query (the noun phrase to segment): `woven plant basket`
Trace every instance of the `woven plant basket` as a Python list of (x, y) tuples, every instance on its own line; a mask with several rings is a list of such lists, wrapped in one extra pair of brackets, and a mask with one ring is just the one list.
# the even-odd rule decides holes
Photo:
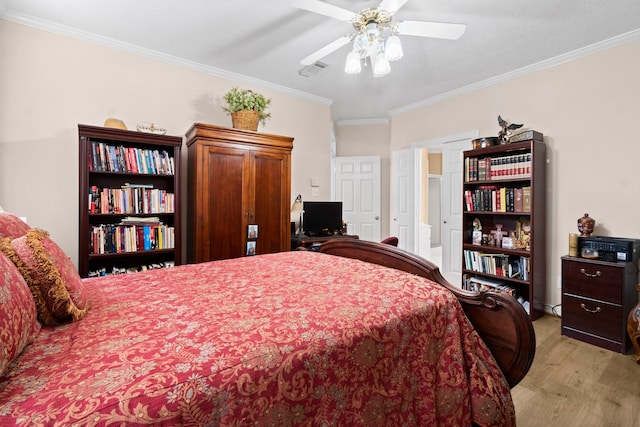
[(232, 120), (232, 124), (233, 128), (247, 130), (257, 131), (260, 116), (258, 112), (251, 110), (240, 110), (242, 111), (232, 112), (231, 114)]

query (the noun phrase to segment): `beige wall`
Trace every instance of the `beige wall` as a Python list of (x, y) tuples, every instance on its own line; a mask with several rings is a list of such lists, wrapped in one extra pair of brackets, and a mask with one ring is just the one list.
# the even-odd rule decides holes
[(442, 152), (436, 153), (428, 153), (428, 174), (437, 175), (442, 175)]
[(390, 149), (405, 148), (411, 143), (477, 130), (480, 136), (495, 136), (499, 130), (496, 119), (499, 114), (510, 122), (523, 123), (528, 127), (543, 132), (548, 149), (547, 190), (547, 302), (551, 305), (560, 304), (560, 257), (568, 252), (568, 233), (577, 232), (576, 220), (587, 211), (596, 221), (595, 234), (622, 237), (640, 238), (640, 223), (637, 218), (640, 207), (639, 173), (640, 143), (635, 127), (640, 117), (640, 42), (634, 42), (603, 51), (464, 95), (392, 117)]
[[(234, 85), (249, 86), (199, 71), (126, 52), (0, 20), (0, 165), (0, 204), (6, 210), (28, 218), (30, 225), (46, 229), (77, 264), (78, 218), (78, 147), (77, 127), (78, 123), (101, 126), (108, 117), (120, 118), (134, 131), (138, 122), (152, 122), (167, 127), (170, 135), (183, 135), (192, 123), (197, 121), (230, 127), (231, 120), (220, 108), (222, 95)], [(272, 98), (272, 119), (259, 131), (295, 137), (292, 161), (292, 197), (301, 192), (305, 198), (310, 197), (310, 187), (304, 184), (310, 175), (320, 179), (323, 198), (330, 198), (330, 109), (327, 103), (284, 95), (267, 88), (251, 87)]]
[[(567, 252), (567, 234), (576, 231), (576, 219), (587, 211), (596, 221), (595, 234), (640, 238), (640, 227), (636, 219), (640, 206), (637, 173), (640, 145), (634, 129), (640, 114), (640, 42), (632, 42), (393, 117), (390, 125), (336, 126), (337, 154), (341, 156), (379, 155), (382, 159), (383, 234), (388, 233), (389, 175), (390, 152), (417, 142), (478, 130), (481, 137), (498, 134), (497, 115), (543, 132), (548, 146), (547, 237), (548, 271), (547, 300), (550, 305), (560, 303), (560, 257)], [(0, 203), (6, 210), (28, 217), (30, 224), (47, 229), (72, 259), (77, 260), (77, 175), (77, 123), (101, 125), (108, 116), (122, 119), (133, 130), (138, 122), (151, 121), (167, 127), (170, 134), (182, 135), (195, 120), (225, 126), (231, 121), (219, 108), (220, 97), (233, 85), (245, 85), (205, 73), (0, 20)], [(320, 177), (321, 199), (329, 199), (330, 112), (328, 105), (255, 87), (273, 99), (273, 119), (260, 131), (295, 136), (292, 167), (292, 197), (301, 192), (304, 199), (310, 199), (309, 176)]]
[(381, 238), (388, 236), (390, 228), (390, 202), (389, 198), (390, 190), (390, 152), (389, 148), (390, 128), (388, 123), (377, 123), (373, 124), (353, 125), (355, 124), (336, 126), (336, 139), (337, 143), (336, 152), (337, 156), (341, 157), (356, 156), (379, 156), (381, 164), (381, 210), (380, 214), (381, 222)]

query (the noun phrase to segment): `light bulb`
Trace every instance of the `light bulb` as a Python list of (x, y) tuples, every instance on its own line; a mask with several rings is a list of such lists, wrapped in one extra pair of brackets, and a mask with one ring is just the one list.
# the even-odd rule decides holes
[(397, 35), (392, 35), (386, 40), (385, 56), (388, 61), (395, 61), (401, 59), (403, 56), (403, 52), (400, 39)]
[(389, 73), (391, 69), (389, 62), (384, 55), (376, 55), (373, 66), (373, 71), (374, 77), (380, 77), (385, 75)]
[(357, 74), (361, 72), (361, 67), (360, 56), (356, 51), (351, 51), (347, 56), (345, 66), (345, 72), (348, 74)]

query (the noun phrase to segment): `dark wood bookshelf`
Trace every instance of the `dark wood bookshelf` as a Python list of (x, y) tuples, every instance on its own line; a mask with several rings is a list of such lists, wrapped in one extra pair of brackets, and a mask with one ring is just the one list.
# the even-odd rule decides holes
[[(115, 269), (127, 269), (146, 268), (151, 265), (178, 265), (182, 263), (181, 254), (180, 157), (182, 142), (182, 136), (171, 136), (78, 124), (79, 144), (79, 247), (78, 270), (81, 277), (88, 277), (90, 273), (103, 269), (108, 275)], [(144, 249), (142, 245), (126, 250), (121, 246), (119, 250), (96, 253), (92, 250), (92, 233), (94, 227), (119, 225), (127, 217), (138, 218), (142, 221), (157, 217), (162, 225), (172, 230), (173, 238), (166, 236), (164, 241), (172, 240), (172, 247)], [(102, 211), (97, 207), (92, 211), (90, 202), (92, 189), (101, 190), (105, 189), (120, 190), (127, 185), (138, 190), (139, 197), (144, 197), (144, 190), (153, 191), (154, 200), (159, 199), (153, 208), (145, 206), (140, 200), (137, 208), (128, 207), (115, 212), (113, 205)], [(110, 166), (102, 161), (96, 151), (100, 144), (104, 147), (125, 147), (127, 155), (118, 151), (119, 165)], [(135, 223), (136, 227), (144, 228), (143, 223)], [(142, 158), (148, 155), (143, 169)], [(158, 223), (150, 222), (149, 226), (155, 227)], [(141, 157), (135, 157), (134, 152), (139, 153)]]
[[(544, 314), (546, 273), (546, 205), (545, 201), (546, 181), (546, 145), (540, 141), (529, 140), (515, 143), (470, 150), (463, 152), (464, 169), (463, 184), (463, 243), (463, 263), (462, 268), (463, 288), (472, 288), (472, 278), (487, 279), (492, 282), (501, 283), (523, 301), (528, 302), (530, 317), (535, 320)], [(502, 225), (503, 236), (514, 238), (514, 248), (502, 247), (502, 240), (488, 238), (498, 225)], [(529, 209), (514, 200), (523, 188), (529, 188)], [(481, 223), (483, 239), (479, 243), (473, 239), (474, 225), (477, 221)], [(528, 237), (528, 246), (520, 245), (523, 227), (527, 222), (529, 226)], [(484, 266), (470, 263), (469, 257), (475, 252), (476, 257), (486, 259)], [(517, 274), (514, 278), (509, 276), (509, 264)], [(499, 201), (501, 189), (507, 195)]]

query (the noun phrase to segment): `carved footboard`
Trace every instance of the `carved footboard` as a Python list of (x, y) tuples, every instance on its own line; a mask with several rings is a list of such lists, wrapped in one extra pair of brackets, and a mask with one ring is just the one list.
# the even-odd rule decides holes
[[(628, 321), (627, 330), (628, 334), (636, 352), (636, 362), (640, 365), (640, 302), (632, 309), (628, 316)], [(637, 291), (640, 292), (640, 283), (636, 287)]]
[(438, 266), (418, 256), (392, 246), (368, 241), (352, 239), (335, 239), (320, 245), (320, 252), (344, 257), (353, 258), (401, 270), (427, 278), (444, 286), (456, 295), (473, 326), (488, 346), (511, 387), (515, 386), (527, 373), (533, 361), (535, 353), (535, 334), (531, 320), (521, 305), (512, 296), (496, 293), (479, 293), (464, 291), (448, 282), (440, 273)]

